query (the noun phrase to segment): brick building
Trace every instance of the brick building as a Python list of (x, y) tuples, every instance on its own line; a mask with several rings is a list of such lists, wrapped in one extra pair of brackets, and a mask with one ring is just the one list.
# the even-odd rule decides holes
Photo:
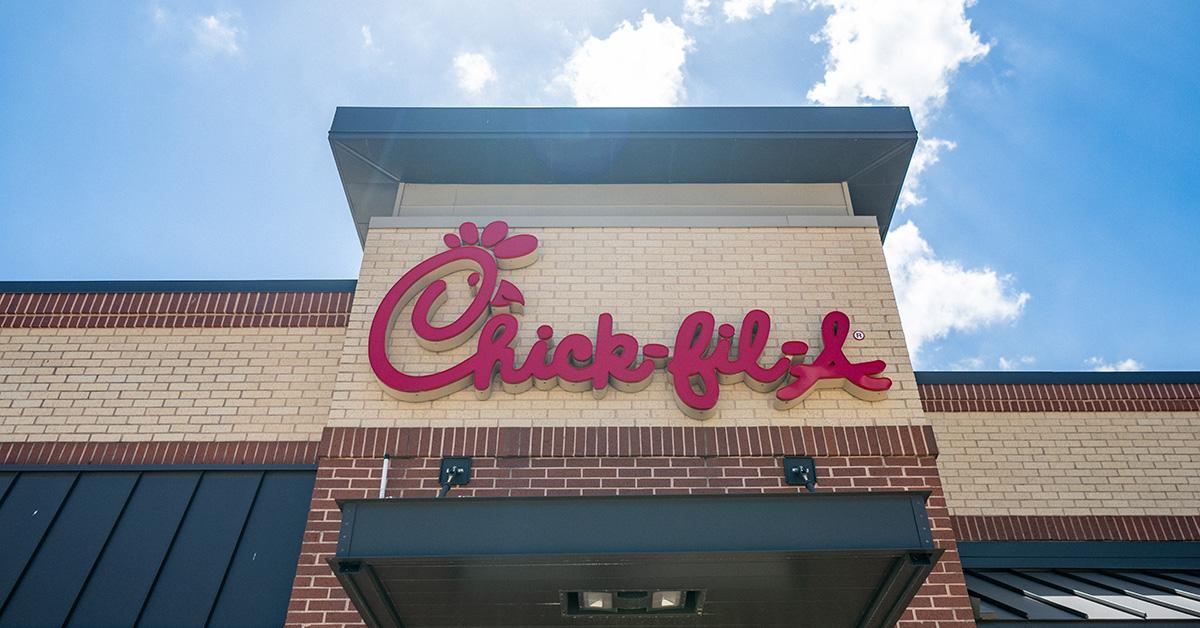
[(353, 281), (51, 282), (0, 285), (0, 625), (579, 626), (906, 626), (1171, 625), (1200, 622), (1200, 375), (1194, 373), (913, 373), (881, 247), (917, 137), (905, 108), (712, 109), (338, 109), (329, 140), (365, 252), (359, 277)]

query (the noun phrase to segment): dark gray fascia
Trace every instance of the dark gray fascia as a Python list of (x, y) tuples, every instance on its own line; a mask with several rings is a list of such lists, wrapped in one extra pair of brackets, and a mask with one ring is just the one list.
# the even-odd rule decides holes
[(698, 183), (847, 183), (856, 215), (872, 216), (885, 236), (917, 141), (917, 133), (908, 107), (726, 107), (700, 108), (372, 108), (338, 107), (328, 136), (351, 211), (362, 237), (372, 217), (393, 215), (398, 187), (404, 183), (451, 184), (639, 184)]

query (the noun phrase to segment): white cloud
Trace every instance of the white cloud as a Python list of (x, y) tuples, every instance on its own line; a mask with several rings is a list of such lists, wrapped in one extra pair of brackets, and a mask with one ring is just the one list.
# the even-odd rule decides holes
[(372, 32), (368, 25), (363, 25), (361, 28), (361, 32), (363, 41), (362, 45), (364, 49), (370, 50), (374, 48), (374, 42)]
[(707, 13), (711, 4), (711, 0), (685, 0), (682, 16), (682, 22), (700, 25), (708, 22), (708, 17)]
[(209, 55), (222, 54), (234, 56), (241, 52), (238, 40), (242, 34), (242, 30), (232, 24), (234, 16), (228, 13), (200, 17), (193, 26), (196, 47), (199, 52)]
[(170, 16), (169, 12), (162, 7), (156, 5), (153, 9), (152, 15), (154, 23), (158, 26), (162, 26), (169, 20)]
[(477, 53), (461, 53), (456, 56), (453, 61), (459, 87), (466, 92), (473, 95), (478, 95), (491, 83), (497, 79), (497, 75), (490, 61), (485, 55)]
[[(812, 87), (807, 94), (809, 100), (825, 105), (889, 104), (910, 107), (916, 123), (921, 130), (943, 104), (955, 73), (961, 65), (981, 60), (990, 49), (971, 28), (971, 21), (965, 17), (965, 8), (974, 3), (970, 0), (922, 0), (918, 2), (874, 2), (867, 0), (814, 0), (814, 4), (832, 8), (833, 12), (813, 41), (829, 45), (823, 80)], [(929, 137), (918, 142), (898, 205), (901, 210), (925, 201), (918, 191), (921, 173), (938, 161), (940, 152), (956, 147), (952, 141)]]
[(628, 21), (622, 21), (606, 39), (590, 36), (576, 48), (565, 64), (555, 83), (567, 87), (578, 106), (668, 106), (678, 104), (684, 96), (683, 79), (686, 56), (693, 43), (684, 30), (669, 18), (659, 21), (650, 12), (644, 12), (639, 25), (635, 26)]
[(977, 356), (973, 357), (967, 357), (951, 364), (950, 369), (958, 371), (965, 370), (979, 370), (983, 369), (985, 362), (981, 356)]
[(1116, 372), (1141, 371), (1145, 369), (1145, 365), (1133, 359), (1129, 358), (1110, 363), (1099, 357), (1092, 356), (1085, 360), (1085, 365), (1093, 371), (1104, 372)]
[(944, 337), (952, 331), (971, 331), (987, 325), (1014, 321), (1021, 313), (1030, 295), (1013, 288), (1014, 279), (1007, 275), (1000, 275), (990, 269), (966, 269), (956, 261), (939, 259), (911, 221), (892, 231), (888, 236), (884, 248), (888, 266), (896, 293), (899, 309), (909, 348), (915, 360), (925, 343)]
[(813, 41), (829, 44), (824, 78), (808, 92), (807, 97), (814, 102), (827, 105), (853, 105), (883, 103), (910, 106), (918, 126), (922, 126), (930, 114), (943, 104), (955, 72), (961, 65), (981, 60), (990, 49), (971, 28), (971, 21), (965, 17), (965, 8), (971, 4), (970, 0), (923, 0), (919, 2), (877, 2), (869, 0), (816, 0), (816, 4), (834, 9)]
[(760, 13), (769, 15), (773, 10), (777, 0), (725, 0), (722, 6), (722, 10), (728, 22), (748, 20), (756, 13)]
[[(807, 92), (808, 99), (821, 105), (855, 105), (886, 104), (910, 107), (916, 124), (921, 131), (945, 102), (953, 77), (962, 65), (975, 62), (988, 55), (990, 45), (983, 43), (964, 12), (973, 0), (922, 0), (918, 2), (881, 2), (869, 0), (811, 0), (812, 5), (833, 9), (814, 41), (828, 45), (824, 77)], [(969, 331), (988, 325), (1016, 320), (1031, 295), (1013, 288), (1013, 278), (986, 268), (969, 270), (956, 261), (938, 258), (910, 221), (888, 235), (885, 250), (910, 348), (916, 360), (921, 347), (954, 331)], [(922, 175), (948, 151), (955, 150), (955, 141), (930, 136), (918, 141), (897, 206), (902, 210), (925, 201), (919, 190)], [(1021, 366), (1020, 359), (1001, 358), (1001, 368)]]
[(927, 138), (918, 140), (898, 201), (898, 208), (902, 211), (912, 206), (924, 203), (925, 198), (918, 193), (921, 174), (929, 167), (938, 162), (942, 151), (953, 151), (957, 146), (955, 142), (936, 138)]
[(1010, 371), (1019, 369), (1023, 367), (1030, 366), (1036, 362), (1036, 358), (1032, 356), (1024, 356), (1012, 359), (1001, 356), (998, 361), (1000, 370)]

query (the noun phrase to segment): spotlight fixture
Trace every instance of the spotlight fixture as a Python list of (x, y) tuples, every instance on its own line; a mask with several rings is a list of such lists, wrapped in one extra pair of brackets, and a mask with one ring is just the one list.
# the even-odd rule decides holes
[(655, 591), (652, 595), (650, 607), (651, 611), (660, 610), (671, 610), (680, 608), (684, 605), (686, 598), (686, 592), (682, 591)]
[(565, 615), (619, 614), (699, 614), (703, 597), (703, 591), (673, 590), (627, 590), (613, 591), (583, 591), (562, 593), (563, 611)]
[(613, 602), (613, 594), (610, 592), (582, 592), (578, 594), (579, 596), (579, 606), (587, 612), (611, 612), (615, 610)]

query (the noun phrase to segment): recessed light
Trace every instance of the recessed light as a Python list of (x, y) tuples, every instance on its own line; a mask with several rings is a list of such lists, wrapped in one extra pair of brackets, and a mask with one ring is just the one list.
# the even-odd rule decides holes
[(613, 614), (700, 614), (705, 592), (701, 590), (609, 590), (607, 591), (581, 591), (561, 592), (564, 615)]
[(683, 606), (685, 601), (686, 592), (682, 591), (656, 591), (652, 593), (650, 609), (653, 610), (670, 610), (677, 609)]
[(610, 592), (585, 592), (579, 593), (580, 607), (588, 611), (609, 611), (614, 610), (613, 605), (613, 594)]

